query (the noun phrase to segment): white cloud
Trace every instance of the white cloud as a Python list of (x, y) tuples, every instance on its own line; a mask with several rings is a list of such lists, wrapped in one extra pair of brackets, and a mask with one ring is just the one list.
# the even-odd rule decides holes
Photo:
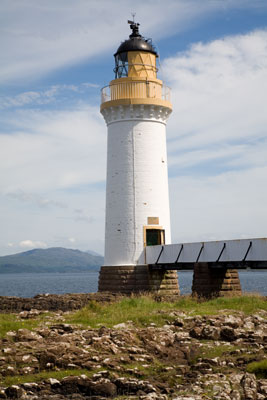
[[(0, 191), (26, 198), (34, 200), (45, 205), (46, 200), (43, 200), (43, 195), (47, 190), (68, 188), (76, 185), (91, 184), (105, 179), (106, 137), (106, 131), (104, 123), (97, 108), (79, 104), (76, 109), (59, 111), (35, 110), (12, 111), (13, 119), (9, 128), (14, 132), (0, 135), (0, 147), (1, 151), (0, 166), (2, 173), (0, 185)], [(30, 195), (24, 193), (34, 193), (38, 190), (41, 197)]]
[[(33, 238), (38, 237), (38, 240), (46, 243), (48, 247), (73, 247), (74, 243), (69, 242), (69, 238), (76, 238), (75, 247), (84, 250), (91, 248), (103, 255), (104, 235), (105, 193), (104, 185), (100, 187), (88, 185), (83, 185), (75, 189), (71, 188), (59, 190), (48, 190), (49, 198), (59, 202), (64, 202), (68, 204), (66, 208), (50, 206), (48, 207), (41, 207), (35, 203), (30, 203), (11, 198), (0, 194), (0, 217), (2, 229), (0, 231), (0, 255), (18, 252), (22, 249), (17, 245), (26, 238)], [(78, 216), (75, 211), (79, 206), (83, 211), (83, 215), (89, 219), (91, 217), (90, 223)], [(9, 242), (14, 243), (12, 250), (5, 245)]]
[(41, 91), (31, 91), (20, 93), (16, 95), (12, 96), (0, 96), (0, 109), (6, 109), (16, 107), (16, 108), (26, 106), (24, 105), (31, 106), (44, 105), (57, 102), (59, 96), (65, 93), (65, 96), (70, 97), (70, 92), (74, 92), (80, 94), (84, 92), (88, 93), (88, 89), (96, 88), (100, 87), (98, 85), (88, 82), (86, 82), (79, 85), (69, 85), (65, 84), (61, 85), (53, 85), (45, 90)]
[(15, 199), (19, 201), (26, 202), (32, 204), (34, 204), (41, 208), (53, 206), (52, 207), (66, 208), (67, 206), (66, 204), (59, 201), (51, 200), (40, 195), (35, 193), (26, 193), (22, 190), (20, 189), (14, 192), (6, 193), (9, 198)]
[(173, 242), (185, 242), (207, 240), (215, 240), (249, 238), (260, 237), (267, 237), (267, 215), (266, 211), (267, 193), (266, 179), (267, 175), (267, 165), (263, 168), (253, 168), (248, 170), (225, 172), (218, 176), (194, 176), (178, 177), (170, 179), (170, 189)]
[(68, 239), (70, 243), (75, 243), (76, 241), (76, 239), (72, 237)]
[(267, 97), (267, 31), (262, 30), (243, 35), (228, 37), (205, 44), (201, 43), (195, 44), (187, 51), (164, 61), (166, 75), (170, 77), (173, 90), (174, 113), (167, 127), (169, 158), (171, 204), (173, 241), (203, 240), (267, 236), (267, 216), (266, 212), (267, 190), (267, 115), (266, 111)]
[(19, 246), (23, 248), (47, 248), (47, 244), (45, 242), (39, 241), (34, 241), (27, 239), (29, 240), (24, 240), (19, 243)]
[(7, 228), (0, 231), (0, 248), (6, 253), (6, 242), (16, 243), (12, 248), (12, 252), (21, 251), (20, 243), (24, 237), (39, 237), (39, 241), (46, 243), (49, 247), (56, 246), (68, 247), (72, 243), (67, 239), (76, 237), (75, 247), (86, 250), (90, 247), (88, 243), (99, 252), (103, 254), (103, 238), (105, 185), (106, 143), (106, 127), (97, 107), (93, 107), (74, 98), (69, 108), (60, 100), (60, 93), (55, 95), (55, 100), (60, 102), (60, 109), (34, 108), (23, 108), (6, 112), (2, 116), (1, 121), (2, 131), (6, 127), (7, 133), (0, 134), (0, 167), (1, 171), (0, 188), (0, 214), (1, 226)]
[(267, 31), (258, 31), (247, 35), (231, 37), (215, 41), (205, 45), (201, 43), (193, 46), (190, 50), (183, 54), (179, 54), (174, 58), (165, 60), (164, 65), (165, 71), (170, 78), (173, 89), (173, 98), (175, 114), (170, 123), (172, 135), (179, 140), (179, 148), (187, 148), (206, 145), (223, 141), (243, 140), (249, 137), (260, 138), (265, 136), (265, 129), (267, 117), (263, 107), (266, 101), (267, 77)]
[(170, 159), (173, 163), (177, 152), (183, 152), (183, 158), (190, 151), (198, 150), (195, 154), (195, 162), (198, 163), (198, 156), (203, 157), (203, 151), (208, 155), (210, 146), (217, 146), (217, 152), (238, 152), (247, 151), (250, 146), (258, 141), (266, 138), (267, 115), (265, 110), (267, 87), (267, 31), (258, 31), (246, 35), (229, 37), (206, 44), (199, 43), (186, 52), (164, 61), (164, 67), (173, 89), (174, 112), (169, 124), (170, 152)]
[[(133, 4), (130, 0), (118, 0), (114, 3), (108, 0), (92, 1), (80, 0), (70, 1), (66, 4), (66, 0), (46, 0), (45, 5), (42, 0), (1, 0), (1, 54), (3, 62), (0, 71), (0, 76), (3, 83), (12, 82), (41, 76), (59, 68), (76, 64), (87, 59), (102, 55), (116, 45), (130, 33), (125, 20), (129, 19)], [(244, 7), (256, 8), (259, 4), (246, 0), (230, 0), (226, 1), (216, 0), (187, 0), (147, 1), (135, 0), (134, 7), (137, 17), (142, 26), (142, 31), (146, 36), (146, 32), (156, 40), (165, 36), (187, 29), (189, 24), (194, 24), (216, 11)]]

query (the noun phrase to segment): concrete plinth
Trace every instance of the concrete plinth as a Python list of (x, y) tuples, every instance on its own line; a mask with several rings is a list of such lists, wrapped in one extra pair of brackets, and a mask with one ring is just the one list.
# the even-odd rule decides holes
[(149, 292), (164, 295), (179, 295), (179, 290), (178, 279), (176, 271), (150, 271), (148, 265), (135, 265), (131, 266), (102, 266), (99, 274), (98, 291), (101, 292), (108, 291), (108, 292), (129, 294), (134, 293), (140, 293)]
[(238, 272), (236, 269), (213, 269), (209, 267), (207, 263), (199, 263), (194, 265), (194, 269), (192, 289), (192, 294), (199, 297), (212, 298), (210, 297), (228, 296), (241, 295), (242, 292)]

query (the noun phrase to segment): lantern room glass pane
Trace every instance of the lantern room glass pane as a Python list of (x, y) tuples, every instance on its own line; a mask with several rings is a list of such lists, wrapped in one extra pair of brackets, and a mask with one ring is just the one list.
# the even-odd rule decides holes
[(126, 52), (122, 52), (124, 53), (120, 53), (115, 56), (115, 66), (114, 70), (115, 74), (115, 79), (125, 77), (129, 76), (128, 75), (128, 53)]

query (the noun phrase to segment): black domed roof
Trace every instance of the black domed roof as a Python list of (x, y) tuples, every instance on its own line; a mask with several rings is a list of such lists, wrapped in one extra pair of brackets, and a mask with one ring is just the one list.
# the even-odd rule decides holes
[(147, 39), (140, 35), (139, 30), (139, 24), (132, 21), (127, 22), (131, 23), (130, 28), (132, 29), (132, 33), (129, 37), (129, 39), (122, 42), (117, 51), (115, 54), (115, 57), (117, 54), (124, 53), (130, 51), (143, 51), (152, 53), (158, 56), (156, 51), (151, 42), (151, 40)]

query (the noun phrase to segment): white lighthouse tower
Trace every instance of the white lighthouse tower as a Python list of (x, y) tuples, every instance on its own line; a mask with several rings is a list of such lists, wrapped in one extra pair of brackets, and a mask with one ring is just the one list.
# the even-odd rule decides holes
[(126, 292), (154, 291), (163, 290), (178, 293), (178, 282), (176, 272), (150, 273), (146, 263), (145, 250), (146, 246), (171, 243), (167, 164), (166, 141), (166, 122), (172, 110), (170, 99), (170, 89), (165, 87), (162, 81), (157, 78), (156, 59), (158, 55), (150, 40), (143, 38), (139, 32), (139, 24), (133, 21), (129, 21), (132, 32), (128, 39), (121, 44), (115, 54), (115, 79), (110, 82), (109, 86), (102, 89), (101, 112), (106, 122), (108, 130), (106, 199), (105, 254), (104, 265), (101, 269), (99, 281), (99, 291)]

